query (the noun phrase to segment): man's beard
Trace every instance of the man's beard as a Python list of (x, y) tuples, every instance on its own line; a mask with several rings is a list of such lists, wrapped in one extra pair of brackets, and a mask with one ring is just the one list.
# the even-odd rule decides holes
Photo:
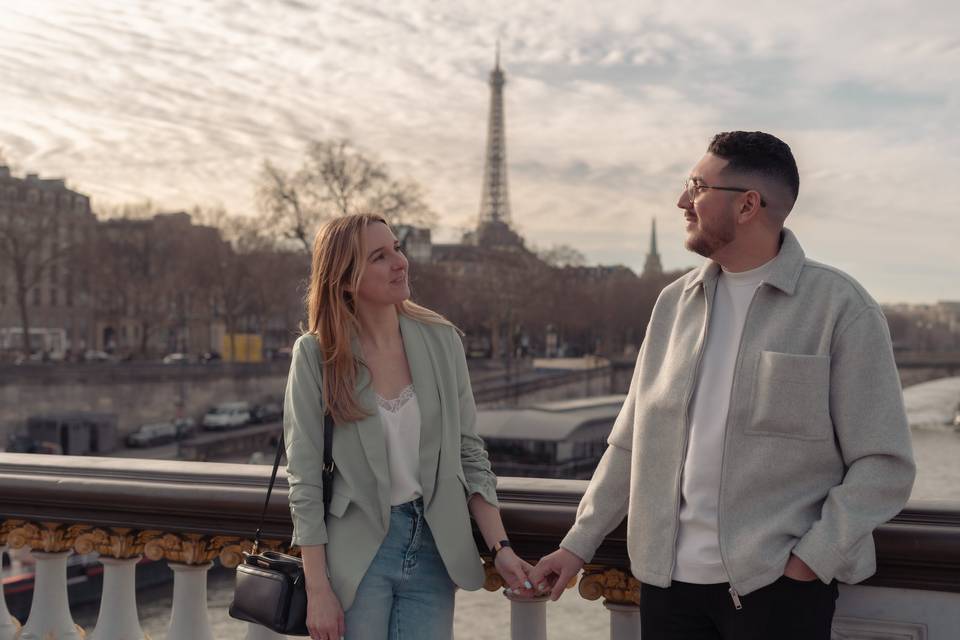
[(689, 234), (685, 241), (685, 247), (689, 250), (708, 258), (727, 245), (735, 239), (736, 227), (733, 215), (719, 219), (706, 226), (703, 222), (703, 218), (697, 215), (697, 228)]

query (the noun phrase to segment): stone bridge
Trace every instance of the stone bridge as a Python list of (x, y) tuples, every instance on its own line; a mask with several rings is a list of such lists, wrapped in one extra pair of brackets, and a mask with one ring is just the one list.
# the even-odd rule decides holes
[(895, 356), (903, 387), (910, 386), (939, 378), (960, 376), (960, 352), (898, 351)]

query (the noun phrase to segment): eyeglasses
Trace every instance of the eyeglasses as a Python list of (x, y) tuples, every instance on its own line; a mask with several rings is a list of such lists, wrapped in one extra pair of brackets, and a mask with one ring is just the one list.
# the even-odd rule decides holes
[[(690, 201), (694, 201), (699, 191), (703, 189), (710, 189), (737, 192), (745, 193), (751, 191), (757, 191), (754, 189), (731, 187), (709, 186), (697, 181), (692, 178), (687, 178), (684, 183), (683, 187)], [(766, 207), (766, 202), (761, 194), (760, 203), (761, 207)]]

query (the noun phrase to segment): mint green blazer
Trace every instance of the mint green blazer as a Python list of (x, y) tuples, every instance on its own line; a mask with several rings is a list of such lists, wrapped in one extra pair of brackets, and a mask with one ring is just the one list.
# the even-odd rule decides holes
[[(330, 582), (344, 609), (350, 608), (359, 584), (386, 535), (390, 519), (390, 481), (385, 438), (368, 370), (361, 366), (355, 393), (369, 416), (359, 421), (335, 425), (333, 438), (334, 488), (328, 515), (324, 513), (322, 498), (323, 421), (324, 407), (321, 391), (321, 353), (315, 336), (302, 335), (294, 345), (285, 398), (284, 425), (290, 510), (294, 527), (293, 543), (299, 545), (325, 544)], [(420, 441), (420, 475), (426, 519), (451, 579), (463, 589), (475, 590), (483, 586), (484, 572), (472, 534), (467, 498), (477, 492), (488, 502), (497, 507), (496, 484), (483, 443), (475, 431), (476, 410), (461, 339), (453, 327), (422, 322), (400, 315), (400, 329), (422, 418)]]

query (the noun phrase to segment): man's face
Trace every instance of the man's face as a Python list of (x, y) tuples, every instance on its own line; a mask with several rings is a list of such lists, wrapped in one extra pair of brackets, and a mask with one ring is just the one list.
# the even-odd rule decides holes
[[(677, 206), (683, 210), (686, 223), (687, 236), (685, 240), (685, 248), (708, 258), (731, 243), (736, 238), (736, 209), (737, 193), (712, 189), (699, 189), (692, 201), (686, 191), (681, 193)], [(689, 178), (698, 183), (713, 186), (727, 186), (727, 181), (721, 175), (722, 169), (726, 166), (728, 161), (707, 152), (690, 172)]]

